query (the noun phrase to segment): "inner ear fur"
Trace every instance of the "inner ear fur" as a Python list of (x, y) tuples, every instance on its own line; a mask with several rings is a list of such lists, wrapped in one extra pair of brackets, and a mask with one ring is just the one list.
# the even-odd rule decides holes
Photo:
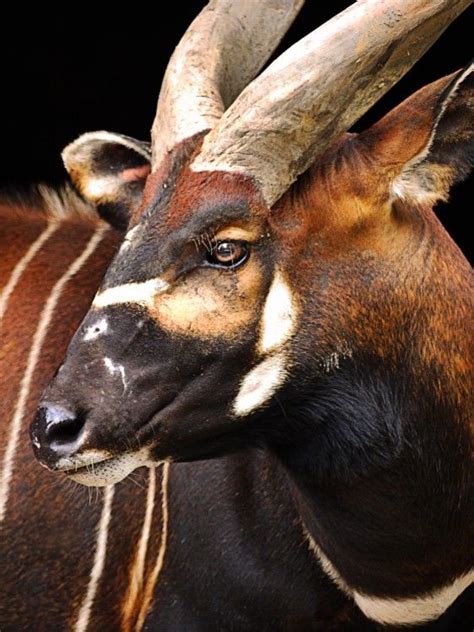
[(101, 131), (84, 134), (64, 149), (62, 155), (65, 166), (75, 186), (82, 196), (96, 205), (100, 215), (113, 226), (120, 230), (126, 229), (131, 214), (141, 201), (145, 182), (150, 170), (151, 153), (149, 144), (123, 135)]
[(451, 186), (469, 176), (474, 160), (474, 64), (426, 86), (404, 102), (361, 136), (362, 143), (370, 148), (370, 152), (375, 158), (375, 167), (388, 176), (391, 197), (401, 199), (411, 203), (433, 206), (438, 200), (447, 200)]

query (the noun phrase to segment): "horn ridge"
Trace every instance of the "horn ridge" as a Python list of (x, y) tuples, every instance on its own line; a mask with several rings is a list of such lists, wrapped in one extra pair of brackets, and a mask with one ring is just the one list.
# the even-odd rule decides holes
[(215, 0), (211, 0), (191, 24), (172, 55), (164, 77), (158, 101), (157, 111), (152, 130), (152, 143), (153, 151), (152, 167), (155, 172), (163, 160), (180, 143), (214, 127), (224, 112), (249, 81), (253, 79), (274, 51), (301, 8), (305, 0)]
[(471, 4), (471, 0), (359, 0), (288, 49), (243, 91), (204, 140), (200, 151), (190, 167), (195, 171), (219, 171), (236, 172), (251, 177), (256, 181), (267, 204), (270, 208), (291, 185), (340, 134), (348, 129), (393, 85), (398, 81), (437, 39), (455, 17)]

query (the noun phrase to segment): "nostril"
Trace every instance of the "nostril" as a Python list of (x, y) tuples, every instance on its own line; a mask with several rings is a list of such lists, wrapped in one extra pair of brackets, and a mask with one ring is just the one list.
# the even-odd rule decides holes
[(82, 448), (86, 435), (86, 412), (74, 412), (68, 408), (53, 404), (44, 403), (37, 411), (30, 428), (30, 434), (35, 456), (42, 464), (51, 469), (55, 469), (59, 458), (69, 457)]
[(46, 428), (45, 435), (51, 447), (54, 448), (60, 445), (62, 446), (71, 444), (76, 442), (85, 424), (85, 415), (81, 414), (74, 416), (69, 416), (59, 419), (55, 419), (46, 424)]
[(39, 409), (32, 426), (32, 435), (33, 445), (40, 450), (45, 449), (54, 452), (59, 455), (63, 455), (74, 450), (78, 447), (78, 443), (83, 434), (86, 418), (85, 413), (80, 411), (75, 412), (57, 405), (47, 404)]

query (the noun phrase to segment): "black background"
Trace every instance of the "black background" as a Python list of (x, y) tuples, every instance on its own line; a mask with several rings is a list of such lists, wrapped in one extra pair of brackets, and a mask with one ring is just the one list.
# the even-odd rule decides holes
[[(8, 19), (3, 15), (0, 52), (4, 67), (1, 101), (2, 140), (0, 188), (23, 188), (30, 183), (41, 181), (56, 184), (65, 179), (59, 155), (65, 145), (83, 132), (102, 129), (123, 133), (144, 140), (148, 139), (162, 76), (169, 56), (187, 26), (205, 2), (201, 0), (175, 0), (167, 3), (129, 3), (119, 10), (116, 4), (106, 12), (103, 5), (64, 4), (49, 15), (23, 6), (13, 7)], [(473, 8), (461, 16), (407, 76), (359, 122), (356, 129), (366, 127), (421, 86), (465, 65), (472, 56)], [(467, 214), (471, 209), (472, 184), (468, 182), (455, 187), (449, 205), (438, 205), (437, 213), (457, 243), (467, 252), (469, 248)], [(276, 54), (350, 4), (346, 1), (319, 2), (308, 0)]]

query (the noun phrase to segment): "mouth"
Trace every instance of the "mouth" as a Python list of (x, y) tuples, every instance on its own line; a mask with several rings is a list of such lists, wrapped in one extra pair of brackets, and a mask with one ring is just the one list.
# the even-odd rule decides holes
[(124, 479), (133, 471), (139, 467), (152, 465), (148, 448), (143, 448), (135, 452), (124, 453), (116, 456), (102, 455), (94, 460), (91, 454), (77, 455), (75, 459), (65, 458), (59, 461), (55, 470), (63, 472), (66, 476), (74, 481), (83, 485), (100, 487), (117, 483)]

